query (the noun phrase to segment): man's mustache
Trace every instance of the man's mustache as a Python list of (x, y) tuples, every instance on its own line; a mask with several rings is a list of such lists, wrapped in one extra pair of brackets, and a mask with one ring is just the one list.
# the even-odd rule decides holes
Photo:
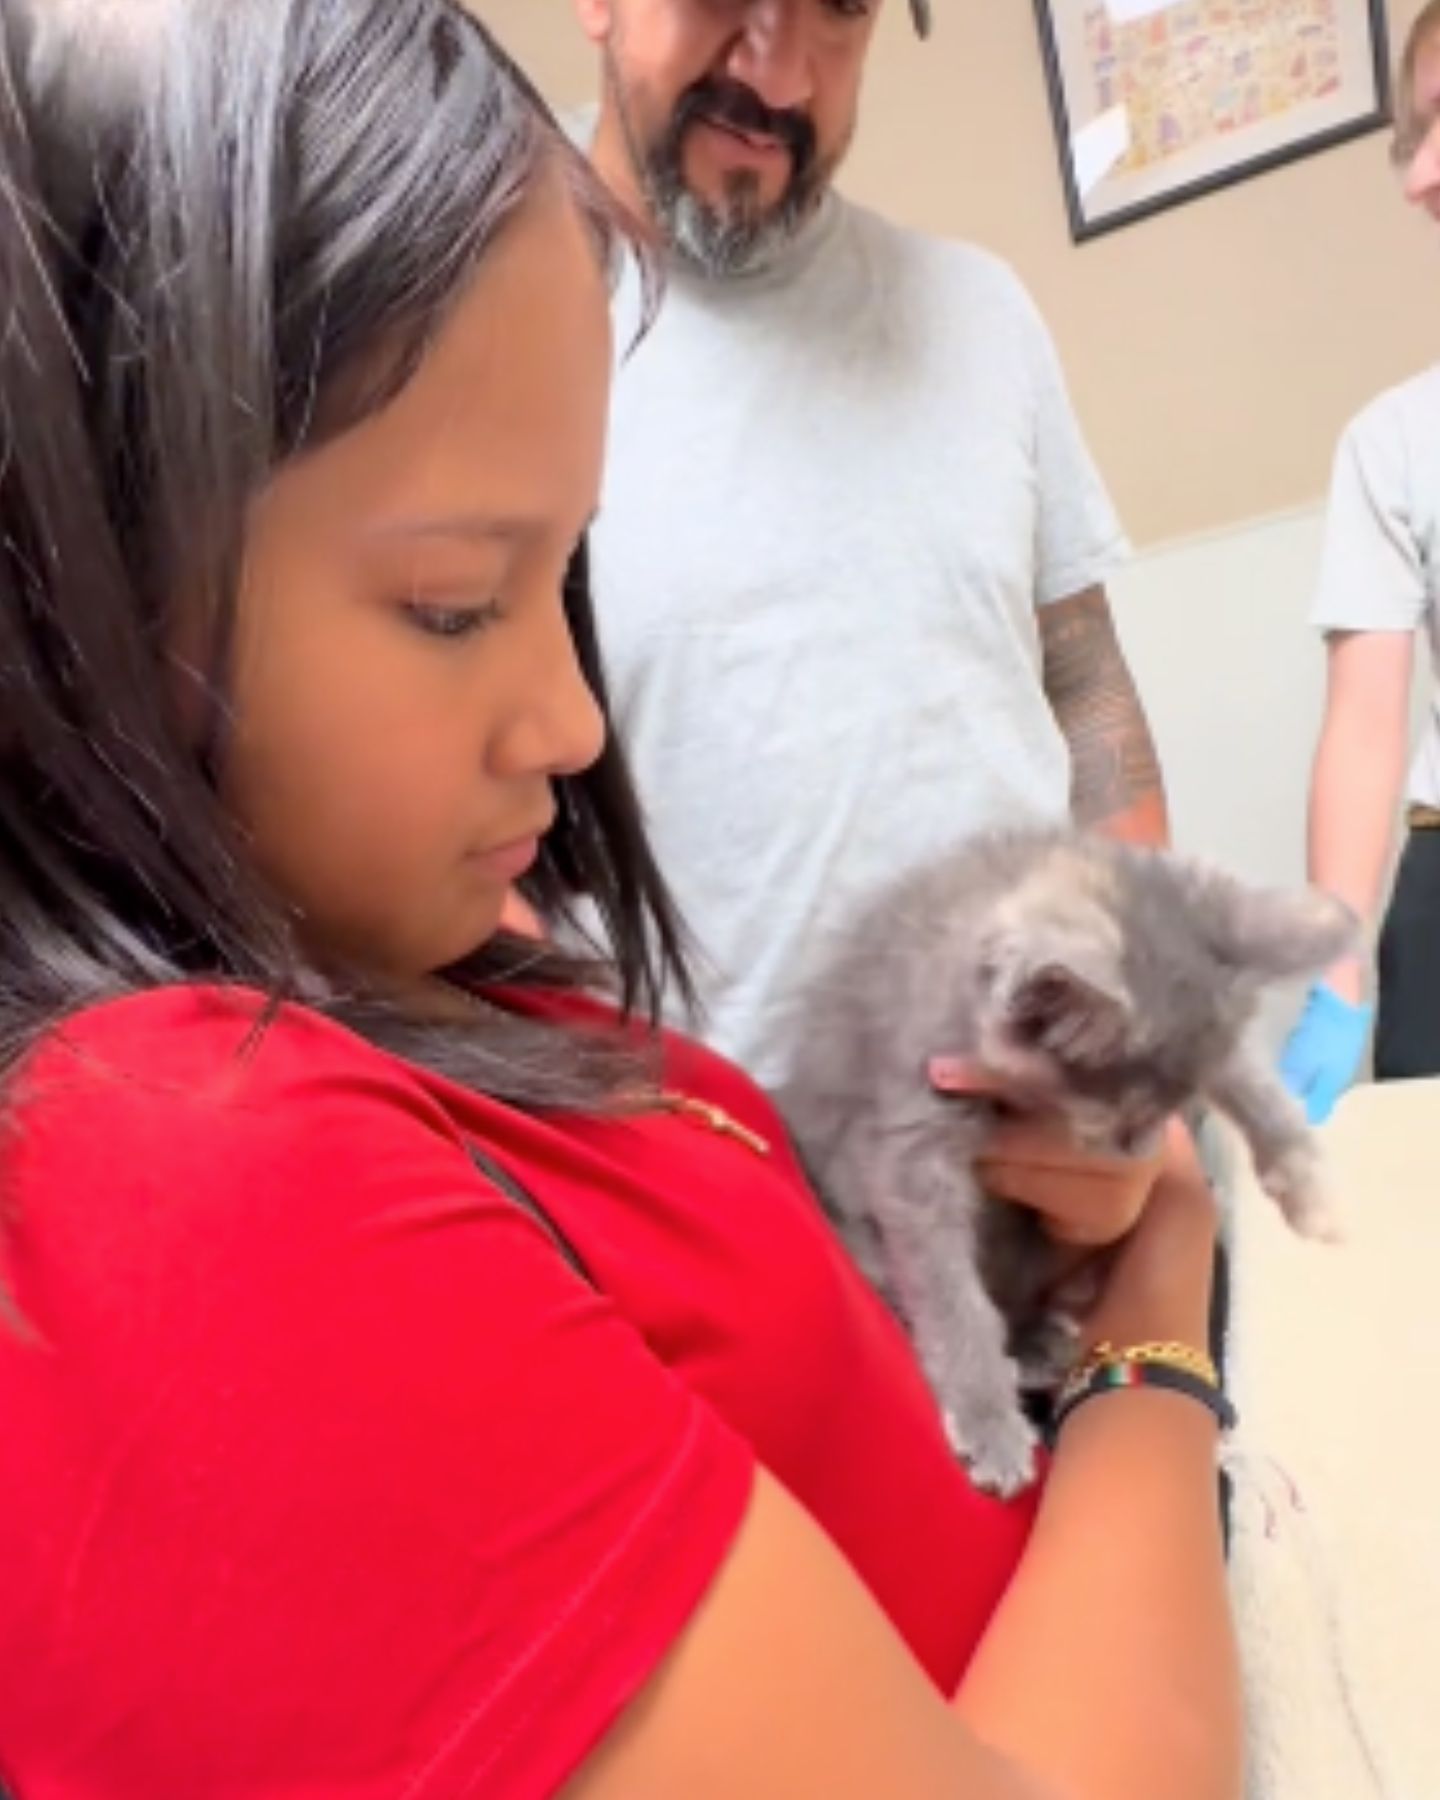
[(805, 174), (816, 159), (817, 149), (816, 130), (809, 119), (797, 111), (771, 109), (754, 91), (739, 83), (708, 78), (687, 90), (677, 106), (673, 122), (673, 137), (676, 142), (693, 123), (704, 122), (733, 129), (747, 135), (771, 139), (789, 150), (797, 178)]

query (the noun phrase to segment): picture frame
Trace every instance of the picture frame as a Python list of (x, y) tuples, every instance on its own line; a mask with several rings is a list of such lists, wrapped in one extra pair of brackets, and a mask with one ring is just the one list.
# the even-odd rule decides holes
[(1393, 114), (1385, 0), (1034, 0), (1072, 238), (1080, 243), (1387, 126)]

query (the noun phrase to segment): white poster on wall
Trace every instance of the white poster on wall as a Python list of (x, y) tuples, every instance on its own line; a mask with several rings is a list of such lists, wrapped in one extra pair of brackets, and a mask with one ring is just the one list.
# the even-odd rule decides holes
[(1388, 51), (1384, 0), (1036, 0), (1075, 236), (1083, 238), (1373, 129), (1389, 117)]

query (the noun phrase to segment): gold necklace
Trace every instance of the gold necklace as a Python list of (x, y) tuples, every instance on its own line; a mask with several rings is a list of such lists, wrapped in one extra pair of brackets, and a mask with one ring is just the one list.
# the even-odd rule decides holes
[(660, 1105), (669, 1112), (695, 1120), (719, 1135), (731, 1138), (758, 1155), (768, 1157), (773, 1152), (769, 1140), (745, 1126), (717, 1105), (674, 1090), (662, 1090), (658, 1096)]

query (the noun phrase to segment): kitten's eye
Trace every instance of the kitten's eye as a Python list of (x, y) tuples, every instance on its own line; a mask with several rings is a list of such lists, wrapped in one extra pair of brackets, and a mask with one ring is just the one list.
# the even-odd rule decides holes
[(1027, 993), (1028, 1004), (1034, 1012), (1044, 1017), (1050, 1017), (1064, 1008), (1070, 996), (1069, 986), (1059, 977), (1054, 975), (1042, 975), (1031, 984)]
[(1062, 975), (1052, 972), (1040, 972), (1026, 981), (1016, 998), (1014, 1021), (1016, 1031), (1028, 1041), (1037, 1041), (1058, 1024), (1071, 1011), (1075, 995), (1071, 986)]
[(453, 641), (467, 639), (498, 621), (503, 615), (499, 600), (491, 600), (481, 605), (458, 607), (440, 605), (411, 599), (404, 602), (402, 608), (405, 618), (422, 634), (436, 639)]

